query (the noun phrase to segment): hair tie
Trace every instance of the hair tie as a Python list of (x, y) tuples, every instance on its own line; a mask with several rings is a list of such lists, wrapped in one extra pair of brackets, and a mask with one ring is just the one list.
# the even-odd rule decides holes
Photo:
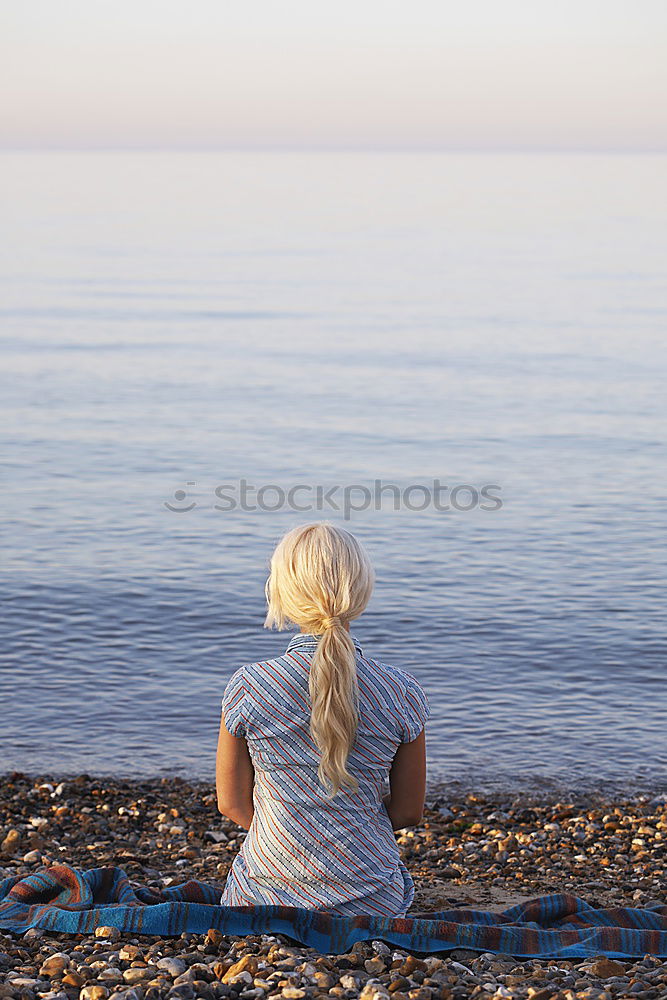
[(340, 626), (341, 624), (340, 618), (337, 616), (323, 618), (322, 623), (324, 630), (328, 630), (332, 628)]

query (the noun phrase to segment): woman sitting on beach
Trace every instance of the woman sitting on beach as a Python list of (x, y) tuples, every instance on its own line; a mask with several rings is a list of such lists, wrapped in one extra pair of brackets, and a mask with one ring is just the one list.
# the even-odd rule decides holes
[[(364, 611), (372, 592), (375, 573), (361, 544), (347, 530), (324, 522), (298, 527), (285, 535), (273, 553), (266, 591), (268, 610), (265, 625), (283, 629), (291, 623), (300, 627), (283, 654), (266, 661), (247, 663), (234, 672), (224, 693), (216, 766), (218, 810), (249, 832), (229, 872), (220, 903), (231, 906), (255, 904), (283, 905), (346, 914), (404, 916), (414, 898), (414, 883), (399, 855), (393, 831), (419, 823), (423, 812), (426, 774), (424, 725), (430, 710), (423, 690), (411, 673), (363, 655), (359, 641), (350, 633), (350, 623)], [(390, 792), (382, 794), (388, 778)]]

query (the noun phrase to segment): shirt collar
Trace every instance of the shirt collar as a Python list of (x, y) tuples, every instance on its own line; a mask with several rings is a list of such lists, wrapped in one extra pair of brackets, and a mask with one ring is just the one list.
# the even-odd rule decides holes
[[(314, 652), (321, 637), (320, 635), (307, 633), (298, 633), (292, 637), (287, 647), (286, 652), (290, 652), (297, 650), (304, 652)], [(362, 655), (362, 648), (358, 639), (353, 634), (351, 636), (354, 646), (358, 653)]]

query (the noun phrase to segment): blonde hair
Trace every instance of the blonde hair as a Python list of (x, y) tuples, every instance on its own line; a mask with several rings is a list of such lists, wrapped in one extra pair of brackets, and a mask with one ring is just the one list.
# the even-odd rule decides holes
[(374, 573), (369, 557), (359, 542), (345, 529), (325, 521), (301, 526), (290, 531), (280, 540), (271, 558), (270, 573), (265, 589), (268, 606), (265, 627), (284, 628), (292, 622), (306, 632), (321, 635), (310, 665), (309, 684), (311, 703), (310, 733), (320, 752), (318, 775), (322, 784), (331, 786), (330, 797), (344, 785), (356, 790), (359, 784), (346, 765), (357, 732), (359, 695), (354, 644), (345, 625), (362, 613), (370, 598), (374, 584)]

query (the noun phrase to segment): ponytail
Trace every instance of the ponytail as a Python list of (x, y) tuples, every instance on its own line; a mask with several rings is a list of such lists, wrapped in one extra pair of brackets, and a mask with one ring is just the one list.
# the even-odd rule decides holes
[(347, 762), (357, 732), (359, 695), (354, 644), (348, 632), (336, 617), (332, 626), (325, 629), (318, 643), (310, 665), (309, 686), (312, 706), (310, 728), (311, 735), (321, 754), (318, 775), (322, 785), (331, 785), (331, 796), (335, 795), (343, 785), (356, 791), (359, 781), (348, 771)]
[(359, 696), (355, 647), (346, 625), (361, 614), (369, 601), (374, 586), (374, 572), (367, 554), (356, 538), (342, 528), (323, 522), (295, 528), (286, 534), (278, 544), (271, 559), (271, 572), (266, 584), (268, 608), (264, 626), (283, 628), (292, 621), (304, 631), (321, 636), (310, 664), (309, 687), (311, 702), (310, 733), (320, 753), (318, 776), (324, 786), (330, 786), (330, 795), (334, 796), (344, 785), (356, 791), (359, 782), (348, 769), (348, 758), (355, 740), (358, 724)]

